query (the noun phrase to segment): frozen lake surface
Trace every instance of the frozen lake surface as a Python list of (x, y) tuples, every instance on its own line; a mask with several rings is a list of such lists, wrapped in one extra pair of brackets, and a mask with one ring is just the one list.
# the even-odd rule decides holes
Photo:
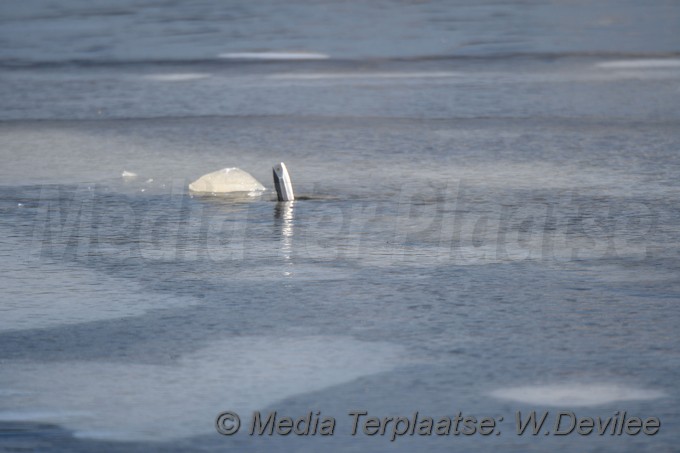
[[(680, 441), (678, 326), (680, 322), (680, 210), (680, 8), (673, 2), (601, 2), (596, 5), (467, 2), (287, 3), (230, 6), (118, 2), (33, 2), (0, 5), (0, 102), (0, 450), (101, 451), (420, 451), (631, 451), (675, 451)], [(504, 416), (498, 437), (349, 437), (351, 409), (381, 416), (410, 414)], [(517, 411), (574, 410), (579, 416), (608, 417), (618, 411), (662, 420), (656, 436), (516, 436), (513, 419)], [(314, 410), (339, 419), (333, 438), (221, 436), (214, 431), (215, 416), (225, 410), (277, 412), (297, 417)], [(186, 189), (199, 176), (226, 167), (240, 167), (269, 189), (259, 196), (196, 196)], [(276, 204), (270, 167), (281, 160), (288, 166), (298, 199), (291, 204)]]

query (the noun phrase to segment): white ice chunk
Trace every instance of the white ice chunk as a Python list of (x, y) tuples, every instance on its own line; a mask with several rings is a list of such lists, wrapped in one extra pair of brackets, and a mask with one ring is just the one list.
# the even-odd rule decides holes
[(265, 187), (252, 176), (248, 173), (238, 168), (226, 168), (204, 175), (189, 185), (189, 190), (193, 192), (204, 193), (217, 193), (264, 191)]
[(128, 170), (124, 170), (121, 175), (122, 178), (126, 179), (130, 179), (134, 178), (138, 176), (136, 173), (127, 171)]

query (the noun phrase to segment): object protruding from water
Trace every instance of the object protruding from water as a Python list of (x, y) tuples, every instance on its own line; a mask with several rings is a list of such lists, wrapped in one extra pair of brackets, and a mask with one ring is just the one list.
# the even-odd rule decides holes
[(273, 177), (278, 199), (278, 201), (294, 201), (294, 195), (291, 180), (285, 164), (282, 162), (273, 167)]

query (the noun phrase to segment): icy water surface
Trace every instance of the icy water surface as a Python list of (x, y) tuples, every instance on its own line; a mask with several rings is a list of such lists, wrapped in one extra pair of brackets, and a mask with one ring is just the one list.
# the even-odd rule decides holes
[[(406, 2), (231, 5), (68, 1), (3, 4), (0, 34), (6, 44), (0, 52), (0, 288), (0, 450), (77, 451), (453, 451), (677, 451), (680, 360), (678, 353), (680, 141), (680, 69), (678, 7), (673, 2), (576, 4)], [(619, 412), (662, 420), (655, 436), (516, 435), (514, 415), (531, 411), (575, 411), (578, 416), (609, 417)], [(503, 416), (496, 436), (351, 436), (351, 410), (363, 410), (378, 416)], [(300, 417), (315, 411), (338, 419), (333, 437), (220, 435), (215, 430), (215, 416), (226, 409), (240, 413), (245, 425), (252, 410)], [(235, 166), (249, 172), (269, 189), (260, 195), (192, 196), (186, 186), (204, 173)], [(276, 204), (270, 167), (283, 160), (290, 169), (298, 201)]]

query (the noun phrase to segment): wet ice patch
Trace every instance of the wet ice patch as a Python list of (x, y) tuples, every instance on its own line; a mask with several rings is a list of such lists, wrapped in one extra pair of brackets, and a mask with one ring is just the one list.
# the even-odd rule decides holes
[(622, 60), (602, 62), (596, 64), (596, 67), (606, 69), (655, 69), (680, 68), (680, 59), (635, 59), (633, 60)]
[(327, 59), (330, 57), (326, 54), (315, 52), (292, 51), (286, 52), (267, 51), (265, 52), (238, 52), (222, 53), (218, 55), (220, 58), (229, 59), (239, 59), (262, 60), (314, 60)]
[[(28, 271), (21, 269), (3, 274), (0, 280), (0, 285), (13, 278), (13, 282), (5, 284), (5, 301), (0, 309), (0, 332), (56, 327), (94, 321), (139, 316), (155, 309), (167, 309), (196, 304), (194, 300), (175, 297), (166, 297), (146, 292), (135, 283), (96, 274), (85, 269), (68, 269), (56, 267), (47, 270), (37, 278), (28, 275)], [(21, 287), (21, 281), (30, 286), (31, 292)], [(53, 289), (60, 286), (68, 289), (64, 293)]]
[(650, 400), (664, 397), (665, 393), (657, 390), (636, 388), (613, 384), (600, 383), (602, 384), (563, 384), (524, 386), (499, 389), (489, 393), (493, 397), (522, 403), (539, 405), (569, 407), (584, 406), (594, 406), (623, 401)]
[[(632, 180), (641, 185), (640, 176), (631, 172), (625, 173), (607, 168), (592, 166), (588, 167), (566, 163), (556, 164), (545, 162), (520, 163), (504, 161), (477, 163), (461, 163), (450, 169), (449, 174), (450, 180), (457, 180), (467, 185), (486, 187), (522, 189), (559, 189), (590, 188), (596, 187), (601, 193), (632, 194)], [(445, 138), (450, 137), (451, 131), (443, 130), (434, 132), (437, 136)], [(433, 172), (432, 177), (438, 176), (438, 172)]]
[(3, 364), (3, 372), (0, 376), (0, 388), (10, 388), (31, 392), (30, 398), (6, 396), (0, 402), (0, 419), (41, 421), (59, 424), (75, 432), (78, 437), (117, 440), (166, 440), (214, 432), (214, 421), (217, 414), (228, 409), (241, 414), (244, 424), (253, 410), (262, 409), (293, 395), (312, 392), (351, 381), (362, 376), (388, 371), (398, 364), (402, 353), (398, 347), (387, 343), (369, 343), (346, 337), (316, 336), (285, 338), (277, 337), (253, 336), (232, 338), (214, 342), (203, 349), (181, 358), (176, 364), (166, 365), (78, 362), (35, 364), (20, 362)]
[(277, 80), (322, 80), (345, 79), (406, 79), (439, 78), (446, 78), (457, 77), (461, 75), (460, 73), (447, 71), (434, 71), (430, 72), (365, 72), (325, 73), (321, 72), (315, 73), (295, 73), (273, 74), (269, 78)]
[[(25, 245), (5, 234), (5, 240), (0, 245), (0, 256), (5, 257), (0, 262), (0, 285), (3, 289), (3, 302), (0, 306), (0, 332), (47, 328), (100, 320), (122, 318), (142, 315), (153, 309), (164, 309), (188, 306), (197, 303), (194, 299), (147, 292), (141, 285), (128, 279), (114, 278), (87, 268), (49, 262), (29, 256)], [(40, 252), (40, 243), (36, 241), (34, 251)], [(83, 247), (83, 254), (88, 250)]]
[(0, 388), (0, 397), (4, 397), (13, 396), (24, 395), (28, 393), (23, 391), (13, 389), (5, 388), (6, 389)]
[(173, 73), (169, 74), (150, 74), (143, 77), (148, 80), (166, 82), (176, 82), (197, 80), (209, 78), (211, 74), (197, 73)]
[(0, 421), (5, 422), (11, 422), (15, 421), (26, 422), (41, 422), (47, 420), (65, 420), (81, 418), (84, 416), (91, 416), (94, 414), (87, 412), (79, 412), (55, 410), (56, 411), (35, 411), (17, 410), (15, 411), (0, 411)]

